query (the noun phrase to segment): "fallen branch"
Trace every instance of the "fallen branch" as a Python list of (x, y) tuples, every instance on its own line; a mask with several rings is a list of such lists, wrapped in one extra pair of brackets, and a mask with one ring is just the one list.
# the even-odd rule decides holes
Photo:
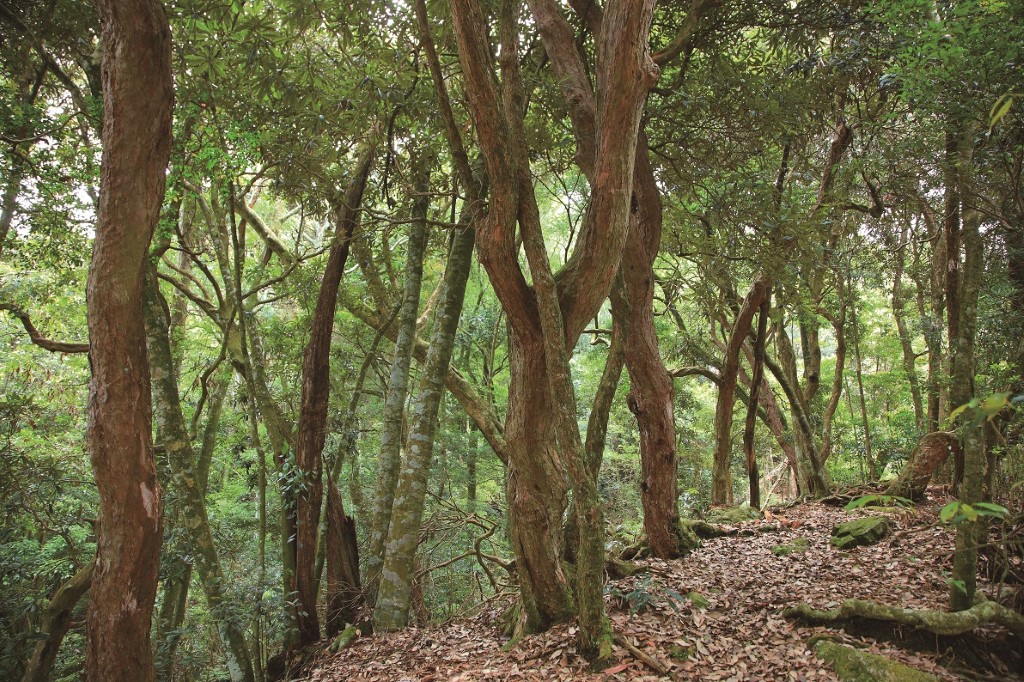
[(656, 658), (646, 653), (631, 643), (623, 635), (614, 634), (614, 642), (626, 649), (635, 657), (646, 665), (658, 674), (664, 676), (668, 675), (670, 672), (669, 668)]
[(997, 623), (1009, 629), (1015, 637), (1024, 641), (1024, 615), (992, 601), (982, 601), (966, 610), (954, 612), (928, 609), (907, 609), (860, 599), (849, 599), (842, 602), (838, 609), (816, 610), (805, 602), (784, 610), (782, 616), (789, 618), (796, 618), (812, 624), (831, 624), (861, 618), (904, 624), (919, 628), (940, 635), (960, 635), (988, 623)]

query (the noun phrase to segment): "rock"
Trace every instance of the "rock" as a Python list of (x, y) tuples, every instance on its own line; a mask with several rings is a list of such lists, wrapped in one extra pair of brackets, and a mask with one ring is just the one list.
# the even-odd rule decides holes
[(758, 510), (747, 507), (713, 507), (705, 512), (704, 516), (706, 521), (713, 524), (735, 524), (757, 519), (761, 518), (761, 514)]
[(833, 528), (831, 542), (838, 549), (849, 549), (857, 546), (874, 544), (884, 537), (889, 529), (888, 519), (883, 516), (867, 516), (856, 520), (838, 524)]
[(939, 678), (883, 656), (867, 652), (823, 638), (814, 643), (813, 647), (818, 657), (832, 666), (840, 680), (844, 682), (937, 682)]
[(791, 543), (779, 544), (772, 548), (772, 553), (777, 556), (787, 556), (796, 553), (801, 553), (807, 551), (811, 545), (807, 538), (800, 537), (795, 539)]

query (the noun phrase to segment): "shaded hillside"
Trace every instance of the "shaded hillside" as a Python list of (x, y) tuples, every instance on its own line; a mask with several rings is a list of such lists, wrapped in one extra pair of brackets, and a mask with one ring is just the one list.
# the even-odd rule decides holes
[[(834, 550), (829, 541), (832, 525), (865, 513), (854, 513), (812, 502), (768, 514), (771, 520), (747, 522), (741, 528), (775, 525), (779, 530), (705, 540), (700, 550), (678, 561), (645, 560), (646, 572), (608, 584), (606, 602), (614, 630), (666, 669), (672, 679), (731, 680), (834, 680), (840, 678), (808, 649), (808, 639), (824, 632), (838, 640), (900, 661), (944, 680), (957, 680), (970, 671), (980, 679), (1021, 679), (1019, 644), (1002, 629), (989, 627), (959, 638), (942, 638), (884, 626), (853, 625), (847, 630), (803, 626), (781, 617), (781, 610), (802, 601), (827, 609), (848, 598), (864, 598), (912, 608), (945, 609), (954, 533), (938, 521), (936, 504), (888, 515), (892, 531), (878, 544), (845, 551)], [(497, 634), (497, 606), (471, 620), (356, 640), (342, 653), (321, 652), (313, 668), (295, 679), (316, 680), (633, 680), (666, 678), (623, 646), (616, 647), (614, 663), (601, 673), (589, 673), (587, 663), (575, 654), (572, 626), (561, 626), (502, 650), (508, 643)], [(780, 545), (796, 550), (778, 557)]]

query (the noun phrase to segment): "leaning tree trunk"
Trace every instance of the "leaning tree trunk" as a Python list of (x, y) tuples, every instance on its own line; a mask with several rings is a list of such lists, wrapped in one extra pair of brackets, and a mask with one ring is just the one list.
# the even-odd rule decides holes
[(921, 438), (898, 477), (886, 488), (886, 495), (904, 497), (917, 502), (924, 499), (925, 493), (932, 476), (947, 460), (950, 455), (960, 456), (960, 445), (954, 433), (942, 431), (927, 434)]
[(92, 582), (96, 561), (93, 557), (66, 582), (60, 586), (43, 611), (39, 631), (45, 637), (38, 640), (30, 660), (22, 677), (22, 682), (48, 682), (51, 678), (51, 671), (64, 637), (70, 628), (73, 610), (88, 590)]
[(98, 559), (89, 602), (85, 676), (92, 681), (155, 679), (149, 628), (157, 586), (162, 525), (162, 498), (157, 479), (152, 447), (150, 382), (142, 312), (145, 257), (163, 199), (170, 148), (173, 99), (170, 31), (161, 4), (154, 0), (96, 0), (102, 28), (103, 153), (96, 232), (87, 286), (87, 308), (92, 376), (90, 381), (87, 438), (99, 499)]
[(147, 279), (145, 302), (145, 318), (148, 341), (147, 348), (153, 372), (154, 417), (158, 441), (164, 448), (171, 470), (171, 481), (179, 506), (178, 512), (188, 537), (193, 561), (200, 578), (209, 609), (224, 649), (226, 664), (232, 682), (250, 682), (254, 675), (244, 634), (234, 618), (228, 586), (213, 539), (203, 494), (206, 489), (196, 471), (196, 461), (182, 411), (169, 340), (169, 310), (159, 291), (156, 276), (153, 271)]
[[(373, 627), (380, 632), (406, 627), (411, 601), (414, 567), (440, 405), (462, 308), (471, 265), (475, 236), (473, 221), (470, 217), (467, 226), (460, 227), (453, 239), (445, 274), (444, 285), (415, 406), (408, 441), (408, 450), (399, 477), (377, 599), (373, 614)], [(469, 206), (466, 210), (471, 215), (475, 208)]]
[(730, 465), (731, 455), (731, 438), (737, 376), (739, 368), (740, 352), (750, 330), (754, 316), (758, 311), (769, 292), (767, 278), (759, 277), (754, 283), (742, 304), (730, 331), (723, 361), (715, 414), (715, 446), (712, 481), (712, 504), (731, 504), (733, 496)]
[(424, 167), (420, 169), (416, 184), (418, 195), (413, 201), (412, 220), (407, 248), (402, 298), (395, 349), (381, 421), (380, 451), (371, 520), (369, 548), (366, 560), (366, 574), (368, 578), (368, 601), (375, 604), (375, 595), (384, 558), (384, 548), (391, 520), (393, 502), (400, 469), (402, 432), (414, 341), (416, 336), (417, 317), (420, 300), (424, 256), (428, 232), (426, 222), (429, 205), (429, 167), (422, 161)]
[(296, 441), (296, 470), (306, 485), (299, 486), (295, 499), (295, 590), (297, 594), (294, 609), (299, 632), (299, 647), (319, 641), (320, 631), (317, 603), (318, 582), (315, 570), (322, 497), (322, 458), (330, 393), (330, 351), (339, 289), (372, 160), (374, 147), (367, 143), (360, 152), (353, 173), (353, 178), (340, 205), (336, 207), (336, 228), (319, 291), (308, 343), (304, 353), (302, 373), (302, 395)]

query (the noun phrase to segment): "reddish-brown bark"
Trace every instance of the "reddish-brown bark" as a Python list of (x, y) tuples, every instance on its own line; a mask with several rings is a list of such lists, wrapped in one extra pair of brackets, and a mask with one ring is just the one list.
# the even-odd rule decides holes
[[(674, 412), (674, 389), (671, 378), (661, 359), (653, 323), (654, 261), (660, 246), (662, 226), (662, 209), (660, 195), (650, 161), (646, 138), (641, 130), (638, 135), (634, 165), (633, 208), (621, 265), (627, 297), (634, 303), (627, 312), (613, 301), (613, 316), (623, 320), (631, 330), (625, 341), (625, 360), (632, 385), (628, 403), (639, 424), (642, 471), (641, 495), (645, 527), (652, 554), (669, 559), (679, 555)], [(577, 143), (576, 161), (592, 185), (596, 187), (596, 149), (594, 140), (597, 123), (596, 98), (585, 66), (576, 48), (571, 27), (553, 0), (530, 0), (529, 4), (566, 102)], [(693, 3), (677, 39), (680, 49), (687, 45), (707, 4), (699, 1)], [(604, 15), (599, 6), (574, 3), (574, 8), (597, 34)]]
[(87, 440), (99, 496), (98, 558), (89, 601), (86, 675), (89, 680), (153, 680), (150, 628), (158, 574), (162, 524), (162, 501), (153, 458), (150, 383), (143, 318), (143, 277), (145, 258), (164, 194), (166, 168), (170, 152), (173, 97), (170, 30), (161, 4), (153, 0), (96, 0), (102, 27), (103, 147), (99, 204), (93, 253), (87, 285), (87, 307), (92, 375), (90, 383)]
[(730, 472), (731, 436), (735, 391), (739, 366), (739, 355), (751, 327), (754, 316), (770, 291), (766, 277), (759, 277), (753, 284), (742, 304), (735, 320), (732, 325), (723, 360), (715, 418), (716, 442), (712, 482), (712, 504), (732, 504), (732, 484)]
[(329, 395), (330, 349), (338, 292), (372, 159), (372, 147), (367, 146), (360, 156), (344, 200), (336, 209), (336, 231), (321, 284), (310, 333), (303, 360), (301, 409), (296, 440), (296, 469), (304, 481), (294, 499), (295, 507), (295, 591), (299, 594), (295, 606), (295, 618), (299, 632), (299, 645), (304, 646), (320, 639), (320, 628), (317, 613), (317, 591), (316, 559), (322, 498), (322, 452), (324, 444)]
[[(516, 32), (512, 25), (519, 8), (511, 4), (502, 4), (501, 93), (495, 80), (485, 18), (480, 4), (469, 0), (453, 0), (451, 7), (467, 99), (487, 169), (491, 195), (488, 213), (478, 237), (479, 257), (508, 318), (510, 329), (510, 390), (506, 434), (509, 450), (509, 495), (513, 535), (529, 627), (540, 628), (568, 616), (568, 586), (560, 565), (562, 511), (565, 467), (555, 446), (552, 410), (563, 406), (552, 404), (550, 378), (565, 368), (550, 365), (558, 360), (545, 356), (537, 299), (519, 267), (514, 227), (532, 205), (530, 174), (522, 130), (523, 96), (514, 44)], [(610, 4), (603, 19), (605, 27), (597, 40), (595, 155), (591, 200), (584, 227), (572, 256), (557, 276), (557, 296), (566, 344), (570, 348), (608, 295), (627, 235), (638, 129), (645, 95), (658, 73), (647, 53), (647, 35), (654, 3), (649, 0)], [(530, 593), (535, 589), (551, 592), (551, 599)]]

